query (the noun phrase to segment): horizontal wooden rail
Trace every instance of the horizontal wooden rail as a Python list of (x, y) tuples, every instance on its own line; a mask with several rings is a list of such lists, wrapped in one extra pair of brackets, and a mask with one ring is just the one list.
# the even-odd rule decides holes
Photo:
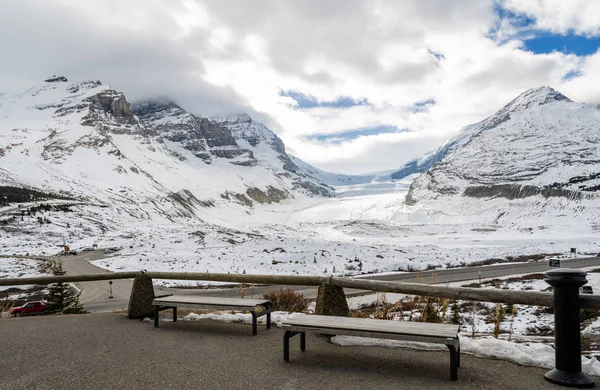
[(236, 283), (247, 283), (264, 284), (287, 285), (318, 286), (328, 281), (330, 277), (322, 276), (303, 276), (281, 275), (242, 274), (208, 273), (202, 273), (154, 272), (145, 272), (144, 275), (154, 279), (196, 280), (207, 281), (216, 281)]
[(73, 275), (38, 277), (17, 278), (7, 279), (0, 279), (0, 286), (36, 285), (46, 285), (54, 283), (82, 282), (107, 280), (128, 279), (134, 278), (136, 275), (140, 275), (140, 272), (117, 272), (115, 273), (101, 273), (95, 274)]
[[(329, 281), (334, 285), (339, 287), (386, 292), (455, 299), (459, 300), (519, 304), (537, 306), (554, 307), (554, 294), (547, 292), (521, 291), (498, 289), (487, 289), (460, 287), (452, 287), (440, 285), (432, 285), (413, 283), (380, 281), (349, 278), (333, 277)], [(600, 296), (593, 296), (582, 294), (580, 297), (580, 308), (600, 309)]]
[[(489, 289), (458, 287), (451, 287), (440, 285), (432, 285), (413, 283), (397, 282), (377, 281), (332, 277), (331, 282), (333, 285), (341, 287), (376, 291), (383, 292), (397, 293), (455, 299), (459, 300), (478, 301), (503, 303), (532, 305), (552, 307), (554, 305), (553, 294), (546, 292), (519, 291), (511, 290)], [(600, 296), (597, 301), (600, 308)]]
[[(282, 285), (317, 286), (327, 282), (339, 287), (384, 292), (447, 298), (461, 300), (504, 303), (554, 307), (553, 293), (544, 292), (520, 291), (509, 290), (454, 287), (413, 283), (381, 281), (339, 277), (310, 276), (271, 275), (208, 273), (150, 272), (117, 272), (113, 273), (90, 274), (84, 275), (39, 277), (0, 279), (0, 286), (35, 285), (44, 285), (61, 282), (80, 282), (125, 279), (130, 279), (142, 274), (153, 279), (188, 280)], [(600, 296), (580, 295), (581, 308), (600, 309)]]

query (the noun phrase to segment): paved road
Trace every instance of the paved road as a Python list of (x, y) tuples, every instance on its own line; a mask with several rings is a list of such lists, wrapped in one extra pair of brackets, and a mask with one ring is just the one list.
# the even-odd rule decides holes
[(284, 364), (282, 356), (282, 330), (275, 327), (269, 330), (260, 325), (257, 336), (251, 336), (250, 325), (221, 323), (209, 320), (195, 321), (162, 322), (157, 330), (152, 323), (126, 319), (123, 314), (94, 314), (0, 319), (3, 337), (0, 358), (0, 388), (13, 390), (159, 389), (285, 389), (289, 390), (332, 389), (525, 389), (529, 390), (559, 388), (546, 382), (542, 377), (548, 369), (520, 366), (506, 361), (477, 358), (463, 353), (457, 382), (449, 381), (449, 352), (432, 352), (374, 347), (343, 347), (329, 343), (328, 338), (307, 334), (307, 350), (301, 353), (297, 337), (291, 341), (291, 361)]
[[(433, 280), (437, 284), (482, 279), (513, 275), (544, 272), (550, 270), (549, 263), (545, 262), (518, 263), (450, 269), (434, 271), (426, 271), (421, 273), (421, 282), (430, 284)], [(132, 280), (114, 280), (113, 285), (113, 299), (109, 298), (109, 285), (107, 281), (78, 283), (83, 290), (81, 300), (87, 310), (95, 312), (109, 311), (126, 309), (130, 295)], [(79, 274), (106, 273), (106, 271), (87, 262), (105, 257), (102, 251), (91, 252), (82, 252), (76, 256), (62, 256), (64, 269), (71, 275)], [(240, 288), (196, 289), (174, 289), (155, 287), (156, 295), (173, 294), (197, 294), (209, 296), (228, 297), (240, 297)], [(365, 279), (407, 282), (419, 282), (418, 272), (411, 273), (365, 276)], [(587, 258), (562, 260), (562, 267), (576, 268), (600, 267), (600, 256)], [(281, 288), (281, 286), (259, 286), (242, 290), (247, 297), (259, 297), (265, 292)], [(316, 298), (316, 288), (312, 286), (288, 286), (310, 299)], [(362, 295), (369, 292), (363, 290), (345, 289), (347, 296)]]
[[(109, 311), (121, 309), (127, 307), (133, 281), (126, 279), (113, 280), (111, 286), (108, 281), (84, 282), (76, 284), (82, 289), (80, 300), (86, 310), (93, 311)], [(62, 262), (64, 270), (70, 275), (86, 274), (105, 273), (111, 272), (91, 264), (90, 261), (102, 259), (106, 257), (103, 251), (90, 251), (88, 252), (80, 252), (77, 256), (70, 255), (58, 257)]]

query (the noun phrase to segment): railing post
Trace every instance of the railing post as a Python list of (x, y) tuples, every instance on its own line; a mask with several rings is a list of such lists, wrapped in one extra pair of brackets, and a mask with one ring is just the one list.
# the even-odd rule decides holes
[(579, 287), (584, 285), (587, 281), (585, 272), (571, 269), (556, 269), (546, 272), (545, 281), (554, 288), (555, 347), (555, 368), (545, 374), (545, 379), (552, 383), (569, 387), (583, 388), (594, 387), (595, 383), (594, 379), (581, 371), (580, 309), (579, 294)]
[(349, 316), (349, 309), (343, 288), (334, 285), (330, 283), (324, 283), (319, 286), (316, 303), (315, 313), (320, 315), (343, 316)]
[(154, 316), (154, 308), (152, 304), (155, 296), (154, 292), (152, 279), (142, 273), (135, 276), (132, 287), (128, 308), (128, 317), (132, 319), (137, 319)]

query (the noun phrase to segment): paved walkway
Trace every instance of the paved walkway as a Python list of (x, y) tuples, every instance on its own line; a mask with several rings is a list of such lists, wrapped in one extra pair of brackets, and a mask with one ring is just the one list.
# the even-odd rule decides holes
[(161, 322), (161, 328), (155, 329), (152, 323), (128, 319), (122, 314), (97, 314), (0, 319), (0, 389), (55, 389), (60, 390), (79, 389), (259, 389), (446, 389), (540, 389), (561, 388), (543, 381), (545, 369), (521, 366), (504, 361), (477, 358), (463, 354), (457, 383), (449, 380), (449, 353), (366, 347), (343, 347), (329, 343), (325, 337), (307, 335), (307, 352), (300, 353), (297, 338), (291, 340), (291, 362), (284, 363), (282, 357), (282, 330), (275, 327), (270, 330), (260, 326), (258, 336), (251, 336), (251, 326), (244, 324), (229, 324), (207, 320), (197, 321)]

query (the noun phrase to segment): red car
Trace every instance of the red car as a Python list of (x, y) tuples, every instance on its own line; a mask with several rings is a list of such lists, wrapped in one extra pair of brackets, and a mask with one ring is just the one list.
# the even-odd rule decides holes
[(11, 315), (16, 317), (26, 315), (33, 315), (42, 313), (48, 309), (48, 305), (42, 301), (33, 301), (25, 303), (23, 306), (18, 307), (14, 307), (11, 311)]

